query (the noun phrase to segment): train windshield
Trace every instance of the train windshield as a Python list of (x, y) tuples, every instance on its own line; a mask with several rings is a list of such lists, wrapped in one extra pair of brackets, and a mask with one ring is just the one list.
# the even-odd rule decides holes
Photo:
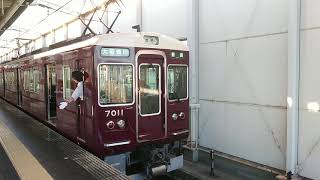
[(131, 65), (117, 64), (102, 64), (99, 68), (99, 104), (102, 105), (126, 104), (132, 103), (133, 101), (133, 66)]
[(187, 98), (188, 96), (187, 87), (188, 89), (188, 78), (187, 80), (188, 74), (188, 68), (187, 66), (177, 65), (169, 65), (168, 70), (168, 88), (169, 100), (179, 100)]
[(160, 112), (160, 79), (159, 80), (160, 74), (160, 66), (158, 65), (154, 65), (144, 64), (140, 66), (139, 89), (140, 89), (139, 93), (140, 99), (140, 114), (143, 115), (150, 115), (159, 114)]

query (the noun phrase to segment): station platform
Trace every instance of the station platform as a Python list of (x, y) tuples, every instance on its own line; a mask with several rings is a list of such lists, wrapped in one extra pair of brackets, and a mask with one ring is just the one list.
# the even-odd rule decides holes
[[(125, 180), (129, 178), (98, 158), (44, 125), (0, 98), (0, 180), (39, 179), (66, 179), (89, 180), (93, 179), (118, 180)], [(170, 179), (189, 180), (212, 180), (216, 179), (231, 180), (242, 180), (246, 179), (253, 180), (264, 180), (275, 179), (277, 174), (260, 170), (226, 159), (216, 156), (214, 158), (215, 165), (214, 176), (210, 175), (210, 165), (211, 163), (209, 154), (201, 151), (199, 153), (199, 162), (192, 162), (192, 152), (186, 149), (184, 153), (184, 168), (173, 172), (166, 176), (155, 177), (154, 180)]]
[(125, 180), (129, 178), (100, 159), (57, 133), (5, 101), (0, 98), (0, 180), (30, 179), (34, 180), (39, 179), (43, 180), (48, 179), (66, 179), (89, 180), (93, 179), (116, 180)]
[(14, 168), (11, 162), (6, 153), (1, 144), (0, 145), (0, 180), (19, 180), (19, 177)]
[(210, 154), (203, 151), (199, 151), (198, 161), (192, 161), (192, 151), (185, 148), (184, 155), (184, 164), (183, 168), (171, 174), (175, 179), (192, 180), (218, 180), (216, 179), (225, 180), (275, 180), (277, 175), (280, 173), (282, 174), (285, 172), (271, 172), (259, 169), (228, 159), (224, 158), (220, 156), (214, 155), (214, 175), (211, 174), (211, 161)]

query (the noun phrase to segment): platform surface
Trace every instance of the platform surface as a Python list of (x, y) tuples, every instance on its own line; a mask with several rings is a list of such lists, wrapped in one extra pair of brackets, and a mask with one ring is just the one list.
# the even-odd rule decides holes
[(23, 179), (75, 179), (80, 180), (103, 179), (111, 179), (115, 180), (120, 179), (128, 179), (128, 178), (103, 161), (57, 133), (0, 98), (0, 180)]
[(212, 177), (211, 173), (211, 163), (210, 154), (203, 152), (199, 152), (199, 161), (197, 162), (192, 161), (192, 152), (186, 149), (184, 155), (185, 158), (184, 163), (184, 167), (178, 171), (176, 173), (178, 177), (183, 177), (182, 180), (218, 180), (216, 179), (225, 180), (274, 180), (277, 174), (275, 174), (261, 170), (236, 162), (220, 157), (214, 155), (214, 164), (215, 162), (214, 174)]
[(19, 177), (14, 168), (9, 158), (6, 153), (1, 144), (0, 145), (0, 180), (19, 180)]

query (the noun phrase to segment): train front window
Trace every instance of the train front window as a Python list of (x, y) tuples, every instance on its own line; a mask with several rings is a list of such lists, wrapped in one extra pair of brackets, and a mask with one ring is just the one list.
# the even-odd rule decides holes
[(143, 64), (144, 65), (140, 65), (139, 86), (140, 107), (140, 114), (143, 115), (147, 115), (156, 114), (160, 113), (160, 83), (159, 85), (160, 79), (159, 80), (160, 74), (160, 67), (159, 65), (155, 65)]
[(128, 104), (132, 103), (133, 101), (133, 67), (132, 65), (120, 64), (103, 64), (99, 66), (99, 104), (102, 105)]
[(188, 96), (187, 87), (188, 89), (188, 78), (187, 80), (188, 74), (188, 68), (187, 66), (175, 65), (169, 65), (168, 70), (168, 88), (169, 100), (179, 100), (187, 98)]

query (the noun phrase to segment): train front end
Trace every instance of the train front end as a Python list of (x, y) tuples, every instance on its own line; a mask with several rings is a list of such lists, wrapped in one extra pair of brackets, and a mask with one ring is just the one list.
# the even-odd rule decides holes
[(120, 170), (130, 174), (143, 171), (148, 177), (172, 171), (182, 167), (183, 163), (183, 157), (181, 153), (181, 143), (189, 134), (189, 112), (188, 79), (189, 55), (188, 49), (185, 43), (163, 35), (151, 33), (131, 33), (129, 34), (118, 34), (106, 35), (98, 41), (94, 54), (97, 78), (97, 96), (98, 102), (95, 111), (95, 118), (98, 125), (98, 139), (105, 155), (105, 161), (113, 165)]

